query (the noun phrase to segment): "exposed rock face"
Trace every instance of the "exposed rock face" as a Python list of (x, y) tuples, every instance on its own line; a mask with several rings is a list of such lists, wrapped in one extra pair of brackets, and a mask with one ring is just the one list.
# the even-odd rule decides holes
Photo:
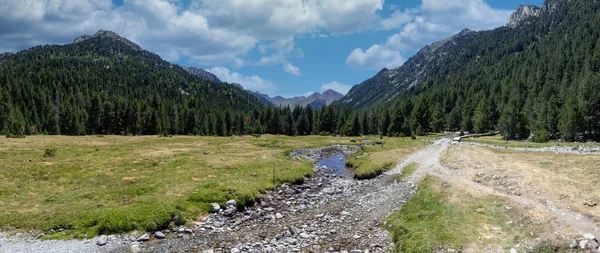
[(216, 83), (222, 83), (222, 81), (215, 75), (201, 68), (191, 67), (181, 67), (185, 70), (191, 74), (199, 77), (203, 80), (204, 80)]
[(405, 91), (427, 79), (429, 74), (427, 70), (434, 69), (438, 66), (442, 65), (447, 59), (458, 59), (457, 57), (468, 54), (470, 49), (464, 47), (459, 51), (450, 51), (462, 42), (470, 40), (479, 33), (468, 29), (464, 29), (458, 34), (424, 47), (414, 56), (401, 66), (393, 69), (389, 69), (384, 68), (373, 77), (353, 87), (347, 95), (340, 100), (342, 105), (347, 105), (356, 108), (363, 108), (390, 101)]
[(528, 6), (524, 5), (520, 5), (517, 10), (512, 14), (507, 23), (507, 26), (513, 28), (521, 25), (525, 23), (532, 18), (537, 17), (538, 17), (542, 9), (539, 7), (531, 5)]
[(73, 43), (74, 44), (97, 37), (109, 39), (115, 41), (121, 42), (132, 48), (136, 50), (143, 50), (140, 46), (136, 44), (121, 36), (114, 32), (105, 30), (100, 30), (93, 35), (84, 35), (76, 38)]

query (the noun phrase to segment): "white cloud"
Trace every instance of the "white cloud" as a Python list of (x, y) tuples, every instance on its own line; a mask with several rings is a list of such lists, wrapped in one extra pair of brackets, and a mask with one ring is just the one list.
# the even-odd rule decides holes
[(383, 67), (398, 67), (404, 60), (402, 53), (411, 54), (426, 45), (453, 35), (465, 28), (476, 30), (492, 29), (504, 25), (513, 11), (492, 8), (483, 0), (423, 0), (421, 6), (417, 9), (410, 9), (402, 11), (397, 10), (388, 18), (381, 20), (381, 29), (389, 29), (396, 28), (400, 31), (390, 36), (384, 43), (372, 45), (365, 51), (359, 48), (352, 50), (345, 63), (352, 68), (367, 69), (377, 69)]
[(406, 9), (403, 11), (397, 10), (393, 12), (391, 16), (387, 18), (381, 20), (381, 28), (385, 30), (397, 29), (410, 22), (414, 19), (414, 14), (416, 14), (417, 10), (411, 9)]
[(283, 69), (285, 72), (296, 76), (300, 76), (300, 71), (299, 67), (295, 66), (294, 65), (290, 63), (285, 63), (287, 64), (283, 64)]
[(355, 69), (365, 69), (378, 70), (384, 68), (391, 68), (399, 66), (405, 62), (405, 60), (401, 55), (399, 51), (389, 50), (385, 46), (379, 45), (374, 45), (365, 51), (358, 48), (352, 51), (345, 61), (348, 66)]
[(272, 93), (276, 88), (273, 82), (268, 80), (264, 79), (257, 75), (245, 76), (237, 72), (233, 72), (228, 69), (224, 67), (215, 67), (208, 70), (210, 72), (214, 74), (221, 80), (225, 82), (232, 83), (237, 83), (243, 86), (246, 90), (257, 91), (263, 93)]
[(338, 83), (337, 81), (333, 81), (333, 82), (325, 84), (324, 83), (321, 87), (321, 90), (322, 92), (330, 89), (338, 92), (345, 95), (352, 87), (351, 85), (347, 85), (342, 83)]
[[(240, 0), (201, 0), (188, 3), (178, 0), (124, 0), (122, 6), (114, 6), (111, 0), (1, 0), (0, 17), (0, 50), (16, 51), (40, 44), (59, 44), (70, 43), (75, 37), (85, 34), (92, 34), (101, 29), (112, 30), (171, 61), (181, 60), (183, 56), (195, 65), (216, 65), (229, 64), (233, 67), (243, 66), (241, 59), (261, 42), (273, 41), (272, 46), (292, 46), (291, 51), (287, 48), (274, 49), (260, 61), (267, 65), (288, 63), (287, 58), (291, 56), (303, 55), (302, 50), (293, 48), (293, 39), (304, 34), (342, 34), (368, 29), (378, 18), (378, 11), (382, 10), (384, 0), (356, 0), (352, 1), (340, 0), (258, 0), (254, 1)], [(280, 42), (288, 42), (288, 44), (276, 45)]]
[(260, 0), (253, 1), (241, 0), (203, 0), (199, 5), (201, 13), (216, 27), (226, 27), (244, 34), (253, 34), (263, 39), (278, 39), (300, 34), (317, 32), (321, 30), (334, 34), (341, 34), (353, 32), (368, 28), (378, 19), (377, 12), (383, 9), (383, 0), (355, 0), (351, 1), (343, 0)]

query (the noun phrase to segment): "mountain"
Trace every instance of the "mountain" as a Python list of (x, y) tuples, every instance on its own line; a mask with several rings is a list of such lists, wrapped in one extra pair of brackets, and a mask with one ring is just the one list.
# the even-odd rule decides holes
[(373, 77), (353, 87), (345, 97), (340, 100), (341, 104), (357, 108), (371, 107), (378, 104), (392, 101), (396, 97), (403, 92), (427, 79), (431, 74), (431, 70), (435, 70), (439, 65), (452, 64), (452, 60), (459, 60), (465, 55), (469, 54), (469, 48), (461, 48), (453, 57), (447, 56), (448, 48), (455, 48), (459, 41), (470, 40), (479, 33), (466, 29), (459, 33), (446, 39), (434, 43), (421, 49), (418, 53), (401, 66), (390, 70), (385, 68), (380, 71)]
[(528, 6), (522, 5), (517, 8), (517, 9), (511, 16), (508, 21), (506, 25), (509, 27), (514, 28), (518, 26), (522, 25), (529, 20), (538, 16), (539, 16), (541, 10), (542, 9), (536, 6), (530, 5)]
[(83, 134), (156, 134), (160, 133), (183, 134), (230, 134), (235, 130), (231, 122), (242, 118), (242, 114), (263, 107), (256, 97), (235, 86), (209, 82), (189, 73), (178, 65), (170, 63), (113, 32), (100, 30), (95, 34), (78, 37), (72, 44), (38, 46), (13, 54), (3, 54), (0, 63), (0, 132), (5, 132), (9, 127), (24, 129), (26, 133), (40, 133), (76, 135)]
[(217, 83), (222, 83), (222, 81), (218, 79), (219, 78), (215, 75), (203, 69), (194, 67), (181, 67), (185, 70), (191, 74), (199, 77), (203, 80), (212, 82)]
[(304, 106), (309, 105), (313, 108), (320, 108), (325, 105), (329, 105), (334, 102), (337, 101), (343, 97), (343, 95), (333, 90), (329, 89), (329, 90), (322, 92), (324, 93), (314, 92), (309, 97), (301, 96), (290, 98), (285, 98), (281, 96), (278, 96), (271, 98), (266, 95), (262, 94), (267, 99), (274, 105), (281, 107), (291, 106), (289, 107)]
[(479, 132), (498, 131), (507, 139), (523, 139), (546, 140), (552, 138), (566, 140), (600, 140), (600, 56), (600, 1), (546, 0), (542, 7), (521, 6), (511, 17), (506, 26), (487, 31), (474, 32), (466, 29), (454, 36), (423, 48), (400, 67), (382, 70), (373, 77), (354, 87), (340, 102), (341, 106), (375, 109), (375, 120), (382, 134), (422, 134), (429, 131), (458, 130)]

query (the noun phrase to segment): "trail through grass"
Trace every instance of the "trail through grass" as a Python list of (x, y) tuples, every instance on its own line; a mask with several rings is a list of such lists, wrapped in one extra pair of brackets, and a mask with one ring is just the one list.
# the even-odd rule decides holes
[(382, 138), (384, 139), (379, 139), (374, 142), (370, 142), (364, 146), (363, 150), (358, 152), (350, 157), (347, 161), (348, 166), (352, 168), (357, 179), (366, 179), (373, 178), (392, 168), (401, 160), (408, 155), (425, 147), (431, 143), (424, 139), (412, 140), (409, 138)]
[[(524, 239), (531, 239), (528, 233), (532, 231), (537, 234), (539, 228), (532, 224), (527, 217), (519, 214), (515, 208), (506, 208), (509, 204), (503, 199), (495, 197), (465, 194), (466, 190), (461, 187), (450, 185), (435, 177), (427, 176), (420, 182), (416, 195), (397, 212), (388, 217), (386, 221), (386, 227), (390, 232), (395, 243), (394, 252), (431, 252), (438, 249), (444, 251), (448, 249), (463, 250), (473, 247), (478, 251), (484, 252), (493, 248), (501, 248), (506, 251)], [(492, 248), (484, 249), (482, 245)]]

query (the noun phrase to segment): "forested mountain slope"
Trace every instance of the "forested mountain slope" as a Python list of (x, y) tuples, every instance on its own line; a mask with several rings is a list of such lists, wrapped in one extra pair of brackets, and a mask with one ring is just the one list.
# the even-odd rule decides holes
[[(423, 133), (428, 131), (457, 130), (484, 132), (492, 130), (500, 130), (506, 139), (527, 138), (532, 134), (539, 139), (560, 138), (567, 140), (584, 139), (599, 140), (600, 116), (600, 2), (591, 0), (574, 1), (564, 0), (547, 0), (541, 8), (527, 8), (531, 15), (512, 15), (520, 19), (496, 30), (477, 32), (466, 30), (448, 39), (426, 47), (399, 68), (381, 71), (374, 77), (354, 87), (341, 101), (342, 105), (358, 108), (371, 108), (381, 104), (394, 104), (393, 109), (375, 108), (375, 114), (382, 119), (391, 117), (378, 128), (389, 134)], [(526, 8), (518, 8), (522, 12)]]
[(212, 134), (215, 130), (216, 118), (227, 111), (240, 112), (262, 107), (261, 103), (252, 95), (234, 86), (204, 81), (176, 65), (163, 60), (158, 56), (121, 37), (115, 33), (107, 31), (100, 31), (94, 35), (78, 37), (73, 44), (37, 46), (15, 54), (3, 54), (0, 61), (0, 131), (7, 131), (11, 126), (25, 129), (25, 133), (74, 134), (154, 134), (166, 132), (171, 133), (199, 133)]

